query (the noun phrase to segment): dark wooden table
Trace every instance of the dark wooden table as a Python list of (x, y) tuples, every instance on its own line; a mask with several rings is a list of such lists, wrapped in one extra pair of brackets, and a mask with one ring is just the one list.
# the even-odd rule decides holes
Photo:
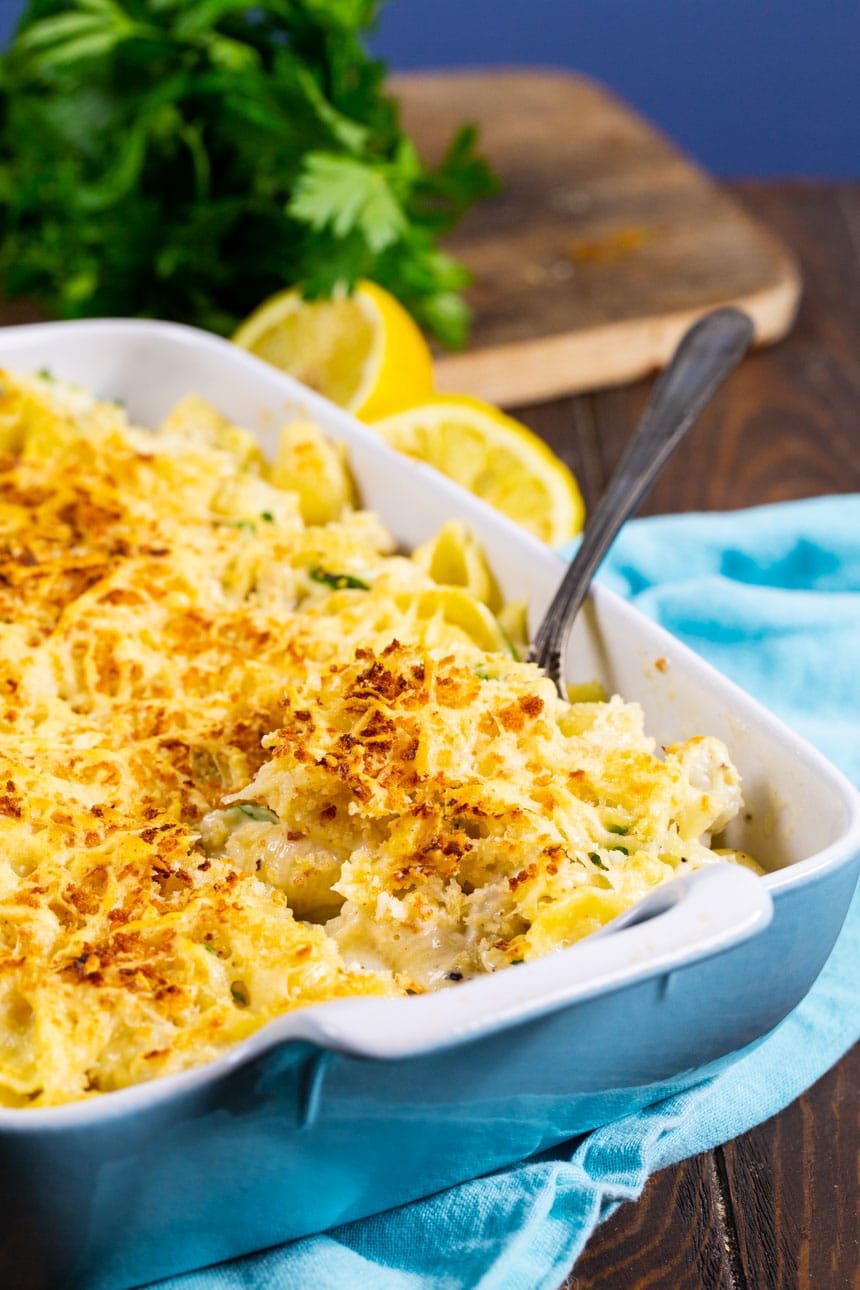
[[(860, 1046), (796, 1102), (773, 1119), (723, 1147), (654, 1176), (639, 1202), (623, 1205), (595, 1234), (564, 1286), (568, 1290), (859, 1290), (860, 1270)], [(794, 333), (776, 347), (748, 357), (659, 480), (642, 513), (727, 509), (827, 493), (860, 492), (860, 186), (746, 183), (733, 186), (737, 195), (796, 250), (804, 272), (805, 294)], [(517, 412), (565, 458), (580, 479), (587, 505), (597, 498), (645, 401), (649, 381), (636, 386), (534, 406)]]

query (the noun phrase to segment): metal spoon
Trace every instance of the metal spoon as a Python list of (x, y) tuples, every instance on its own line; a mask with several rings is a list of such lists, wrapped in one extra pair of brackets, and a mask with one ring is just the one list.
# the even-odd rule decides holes
[(684, 334), (670, 362), (655, 385), (642, 418), (610, 482), (588, 522), (579, 547), (535, 635), (528, 659), (542, 666), (565, 698), (562, 661), (574, 619), (584, 600), (595, 571), (623, 523), (634, 513), (664, 466), (711, 398), (746, 353), (755, 332), (749, 315), (735, 308), (722, 308), (703, 317)]

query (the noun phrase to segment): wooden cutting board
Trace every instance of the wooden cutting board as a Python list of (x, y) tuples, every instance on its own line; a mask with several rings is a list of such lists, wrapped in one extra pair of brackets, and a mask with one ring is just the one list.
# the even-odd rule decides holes
[(468, 348), (460, 354), (437, 354), (437, 382), (441, 390), (470, 393), (509, 406), (632, 381), (664, 364), (689, 322), (717, 305), (738, 304), (754, 317), (759, 345), (776, 341), (791, 327), (800, 294), (800, 273), (789, 251), (659, 132), (602, 87), (581, 76), (548, 70), (423, 73), (393, 78), (393, 89), (401, 103), (405, 125), (428, 160), (439, 158), (457, 125), (473, 121), (480, 130), (481, 148), (501, 176), (503, 192), (475, 208), (447, 242), (447, 248), (471, 269), (475, 282), (467, 295), (476, 315)]

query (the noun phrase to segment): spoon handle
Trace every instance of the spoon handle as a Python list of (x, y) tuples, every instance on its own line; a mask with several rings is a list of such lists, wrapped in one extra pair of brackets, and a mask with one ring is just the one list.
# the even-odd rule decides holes
[(544, 668), (563, 696), (562, 660), (573, 621), (585, 597), (595, 571), (623, 523), (635, 512), (659, 473), (706, 405), (746, 352), (754, 336), (754, 325), (747, 314), (735, 308), (722, 308), (703, 317), (684, 334), (670, 362), (655, 385), (642, 418), (587, 525), (579, 547), (534, 638), (528, 658)]

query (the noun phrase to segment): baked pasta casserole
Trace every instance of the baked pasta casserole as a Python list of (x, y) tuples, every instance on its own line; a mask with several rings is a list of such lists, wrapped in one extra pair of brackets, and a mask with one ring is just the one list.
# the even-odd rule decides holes
[(711, 849), (711, 839), (742, 806), (738, 776), (722, 743), (707, 736), (659, 751), (643, 731), (640, 708), (615, 697), (563, 702), (540, 670), (522, 660), (523, 609), (501, 605), (493, 576), (471, 535), (455, 521), (409, 557), (397, 553), (378, 519), (358, 507), (342, 451), (302, 418), (284, 428), (276, 461), (264, 461), (252, 436), (192, 394), (154, 432), (132, 426), (123, 408), (43, 375), (0, 373), (0, 1103), (44, 1107), (90, 1096), (205, 1062), (286, 1010), (347, 995), (422, 993), (571, 945), (684, 868), (748, 856)]

